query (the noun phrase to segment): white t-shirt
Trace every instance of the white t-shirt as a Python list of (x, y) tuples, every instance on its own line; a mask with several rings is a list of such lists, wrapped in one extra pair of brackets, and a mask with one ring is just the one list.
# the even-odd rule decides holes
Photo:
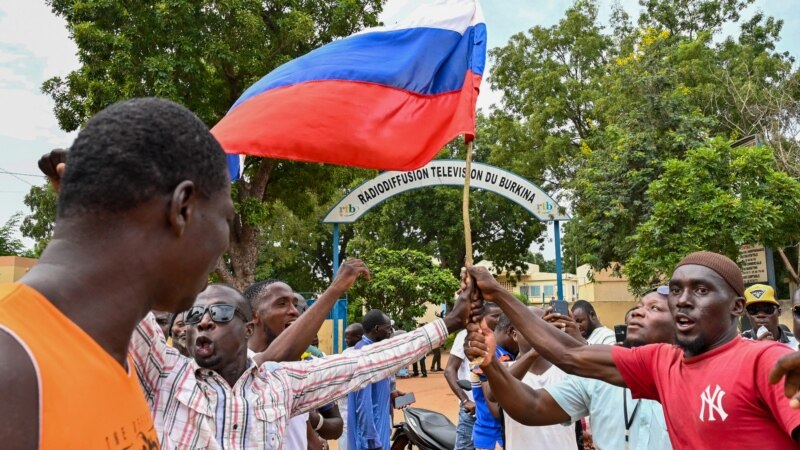
[[(571, 423), (546, 426), (527, 426), (514, 421), (506, 412), (505, 416), (506, 450), (534, 450), (538, 449), (557, 450), (573, 450), (577, 448), (575, 428)], [(522, 382), (534, 389), (541, 389), (549, 385), (557, 383), (567, 375), (560, 369), (554, 365), (539, 376), (529, 372), (523, 377)]]
[(289, 450), (307, 450), (308, 446), (307, 423), (309, 414), (308, 412), (290, 418), (287, 424), (286, 431), (286, 438), (284, 442), (284, 449)]
[[(450, 354), (452, 356), (456, 356), (462, 360), (461, 366), (459, 368), (457, 374), (459, 380), (471, 380), (470, 366), (464, 350), (465, 341), (467, 334), (467, 330), (464, 329), (456, 334)], [(471, 391), (465, 391), (466, 394), (470, 401), (474, 401), (474, 399)]]
[(602, 326), (594, 329), (590, 336), (588, 337), (587, 342), (588, 344), (593, 345), (597, 344), (614, 345), (616, 342), (616, 337), (613, 331), (606, 327)]

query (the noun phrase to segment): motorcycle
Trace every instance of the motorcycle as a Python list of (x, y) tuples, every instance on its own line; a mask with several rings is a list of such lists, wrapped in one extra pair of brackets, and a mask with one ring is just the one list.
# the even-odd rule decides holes
[(434, 411), (409, 406), (402, 409), (404, 418), (404, 422), (394, 425), (394, 434), (392, 438), (391, 450), (410, 450), (415, 447), (421, 450), (451, 450), (455, 448), (456, 434), (456, 426), (444, 415)]
[[(393, 426), (394, 430), (391, 445), (391, 450), (411, 450), (415, 447), (420, 450), (451, 450), (455, 448), (456, 434), (456, 426), (447, 417), (440, 413), (426, 409), (407, 406), (403, 410), (404, 421)], [(469, 381), (459, 379), (458, 383), (461, 388), (467, 390), (472, 389)]]

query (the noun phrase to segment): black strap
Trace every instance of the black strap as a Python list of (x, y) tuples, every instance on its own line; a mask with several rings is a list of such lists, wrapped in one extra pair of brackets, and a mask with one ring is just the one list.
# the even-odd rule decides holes
[(627, 409), (627, 396), (626, 394), (627, 388), (623, 388), (623, 402), (624, 408), (625, 430), (625, 441), (627, 445), (629, 438), (629, 431), (632, 425), (632, 423), (640, 405), (641, 399), (636, 399), (636, 404), (629, 419)]

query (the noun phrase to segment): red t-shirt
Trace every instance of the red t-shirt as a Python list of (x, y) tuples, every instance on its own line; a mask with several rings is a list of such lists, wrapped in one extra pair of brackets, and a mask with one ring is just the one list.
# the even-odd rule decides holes
[(685, 359), (681, 348), (668, 344), (656, 344), (630, 349), (614, 345), (612, 354), (615, 364), (634, 397), (656, 400), (662, 404), (673, 449), (742, 449), (771, 450), (797, 447), (791, 437), (792, 431), (800, 425), (800, 410), (792, 410), (783, 392), (783, 383), (769, 385), (768, 376), (777, 359), (793, 351), (781, 343), (745, 340), (737, 336), (731, 342), (695, 357)]

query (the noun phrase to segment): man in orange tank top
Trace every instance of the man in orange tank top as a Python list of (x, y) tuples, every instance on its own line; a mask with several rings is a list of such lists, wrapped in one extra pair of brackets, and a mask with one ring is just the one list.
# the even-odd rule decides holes
[(133, 329), (151, 309), (177, 312), (188, 308), (207, 283), (207, 277), (228, 245), (230, 221), (234, 214), (224, 153), (205, 125), (187, 109), (168, 101), (150, 98), (117, 103), (92, 117), (79, 134), (70, 151), (69, 166), (64, 170), (65, 152), (54, 152), (40, 160), (42, 170), (56, 180), (62, 175), (54, 236), (37, 263), (19, 283), (0, 286), (0, 406), (3, 423), (0, 433), (3, 448), (26, 449), (110, 449), (159, 447), (151, 416), (127, 352)]

